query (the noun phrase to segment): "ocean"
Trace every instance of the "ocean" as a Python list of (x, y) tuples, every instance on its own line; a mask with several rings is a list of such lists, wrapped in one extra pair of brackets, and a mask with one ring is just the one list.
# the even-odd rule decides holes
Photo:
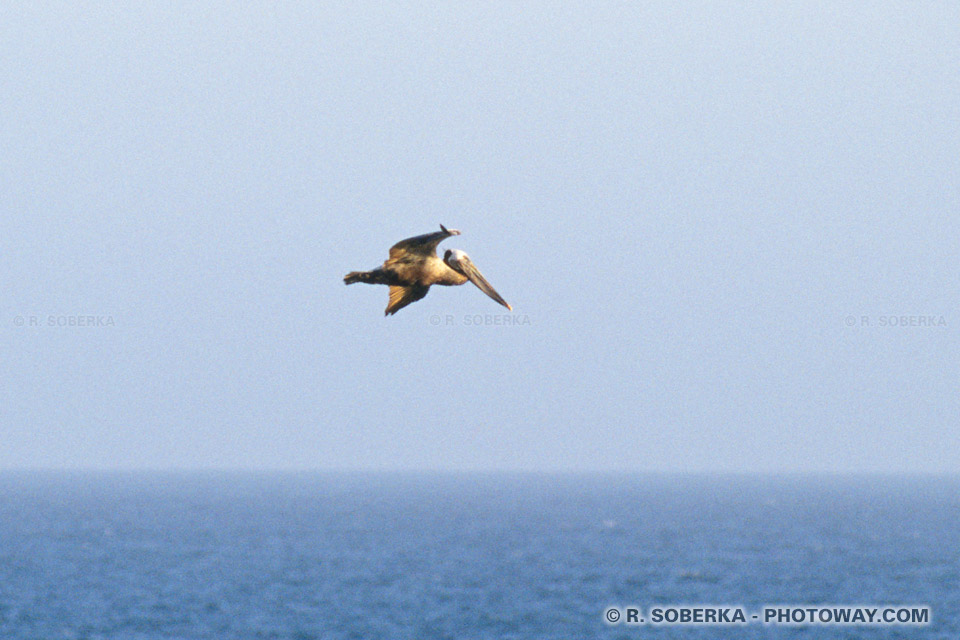
[[(0, 638), (7, 640), (104, 639), (399, 639), (902, 638), (960, 638), (960, 479), (955, 477), (385, 473), (27, 472), (0, 472)], [(648, 617), (653, 608), (709, 606), (757, 612), (774, 605), (894, 605), (929, 607), (929, 625), (824, 626), (748, 623), (740, 625), (653, 624)], [(625, 615), (630, 607), (648, 615), (646, 624), (606, 623), (603, 617), (612, 606)]]

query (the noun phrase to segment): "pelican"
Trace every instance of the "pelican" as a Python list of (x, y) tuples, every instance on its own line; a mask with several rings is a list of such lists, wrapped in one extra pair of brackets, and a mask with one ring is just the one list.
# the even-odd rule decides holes
[(431, 285), (454, 286), (461, 285), (469, 280), (488, 296), (508, 309), (513, 309), (488, 282), (464, 252), (459, 250), (447, 250), (442, 261), (436, 254), (437, 245), (448, 237), (460, 235), (460, 231), (440, 226), (441, 231), (408, 238), (397, 243), (390, 248), (388, 258), (381, 267), (365, 272), (350, 272), (343, 278), (346, 285), (360, 282), (370, 284), (383, 284), (389, 286), (389, 302), (385, 310), (385, 315), (392, 315), (404, 307), (426, 296)]

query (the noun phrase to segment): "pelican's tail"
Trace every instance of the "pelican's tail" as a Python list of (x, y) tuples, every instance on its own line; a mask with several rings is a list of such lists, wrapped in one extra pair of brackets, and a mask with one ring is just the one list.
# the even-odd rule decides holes
[(355, 271), (347, 274), (344, 278), (344, 283), (348, 285), (355, 283), (380, 284), (394, 284), (394, 279), (382, 269), (379, 268), (372, 271), (364, 272)]
[(348, 285), (359, 282), (368, 282), (371, 274), (368, 272), (358, 272), (354, 271), (347, 274), (344, 278), (344, 283)]

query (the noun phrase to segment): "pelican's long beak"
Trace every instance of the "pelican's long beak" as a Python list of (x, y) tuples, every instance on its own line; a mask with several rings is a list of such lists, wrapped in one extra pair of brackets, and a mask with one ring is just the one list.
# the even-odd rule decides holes
[(505, 301), (484, 277), (469, 259), (463, 258), (459, 264), (464, 275), (483, 292), (495, 301), (512, 311), (511, 305)]

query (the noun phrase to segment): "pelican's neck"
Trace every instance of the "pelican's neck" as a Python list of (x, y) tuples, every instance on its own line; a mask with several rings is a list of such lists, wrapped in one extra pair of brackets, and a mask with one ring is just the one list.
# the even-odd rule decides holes
[(468, 279), (456, 269), (454, 265), (444, 259), (443, 262), (446, 267), (437, 283), (437, 284), (447, 286), (454, 286), (464, 284)]

